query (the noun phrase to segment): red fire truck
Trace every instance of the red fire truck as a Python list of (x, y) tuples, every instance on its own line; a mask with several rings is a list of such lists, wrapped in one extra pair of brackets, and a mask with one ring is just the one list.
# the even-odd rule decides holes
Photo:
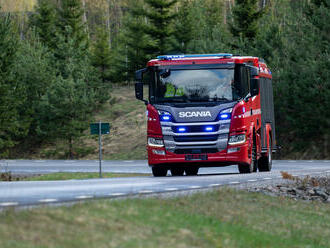
[[(149, 61), (146, 68), (137, 71), (135, 89), (136, 98), (145, 102), (147, 109), (147, 140), (148, 162), (151, 167), (154, 176), (166, 176), (169, 169), (173, 176), (190, 175), (197, 175), (199, 168), (204, 167), (238, 165), (239, 173), (250, 173), (258, 171), (270, 171), (272, 167), (272, 154), (275, 150), (275, 126), (273, 101), (272, 78), (271, 72), (263, 60), (257, 57), (241, 56), (234, 56), (230, 54), (197, 54), (195, 55), (165, 55)], [(143, 85), (148, 85), (148, 100), (143, 98)]]

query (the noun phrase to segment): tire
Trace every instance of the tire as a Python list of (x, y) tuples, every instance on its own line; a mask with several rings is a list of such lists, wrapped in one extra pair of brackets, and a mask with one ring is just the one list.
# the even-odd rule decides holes
[(251, 154), (251, 164), (238, 164), (238, 168), (240, 173), (244, 174), (249, 173), (256, 172), (258, 167), (257, 152), (256, 143), (255, 138), (253, 138), (253, 142)]
[(253, 171), (253, 166), (250, 164), (238, 164), (238, 168), (240, 173), (243, 174), (252, 173)]
[(154, 167), (152, 167), (152, 172), (154, 177), (164, 177), (168, 174), (167, 173), (168, 170), (164, 168)]
[(196, 176), (198, 173), (199, 168), (197, 167), (188, 167), (190, 168), (185, 168), (185, 172), (187, 176)]
[(272, 167), (272, 141), (270, 137), (269, 139), (268, 156), (262, 156), (259, 161), (258, 164), (258, 168), (260, 172), (267, 172), (271, 171)]
[(170, 169), (172, 176), (183, 176), (184, 172), (184, 168), (176, 167), (177, 168), (172, 168)]

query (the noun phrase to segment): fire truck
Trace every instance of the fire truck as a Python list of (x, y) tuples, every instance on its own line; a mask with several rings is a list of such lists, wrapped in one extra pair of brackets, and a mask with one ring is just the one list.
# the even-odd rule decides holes
[[(270, 171), (272, 167), (272, 153), (276, 151), (275, 128), (272, 82), (272, 73), (262, 58), (246, 56), (234, 56), (230, 54), (194, 54), (190, 55), (163, 55), (149, 61), (146, 68), (136, 71), (135, 94), (136, 98), (145, 102), (147, 110), (147, 143), (148, 163), (151, 167), (154, 176), (166, 176), (169, 169), (172, 176), (197, 175), (199, 168), (237, 165), (240, 173), (250, 173), (258, 171)], [(149, 96), (144, 99), (144, 94)], [(148, 91), (144, 86), (148, 85)]]

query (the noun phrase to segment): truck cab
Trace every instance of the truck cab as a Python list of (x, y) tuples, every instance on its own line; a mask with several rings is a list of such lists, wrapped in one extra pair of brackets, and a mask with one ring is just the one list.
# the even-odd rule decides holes
[[(272, 82), (272, 73), (261, 58), (246, 56), (234, 56), (230, 54), (198, 54), (196, 55), (165, 55), (149, 61), (147, 67), (136, 72), (136, 81), (135, 88), (136, 98), (145, 102), (147, 110), (147, 141), (148, 163), (152, 170), (154, 176), (166, 176), (169, 169), (173, 176), (190, 175), (197, 175), (200, 167), (207, 167), (237, 165), (240, 173), (250, 173), (258, 171), (270, 171), (272, 166), (272, 153), (276, 148)], [(143, 85), (148, 85), (148, 98), (144, 97)]]

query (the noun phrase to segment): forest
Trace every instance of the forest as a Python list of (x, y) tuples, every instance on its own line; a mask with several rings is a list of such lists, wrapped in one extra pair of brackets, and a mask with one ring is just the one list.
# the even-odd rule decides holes
[(274, 92), (276, 122), (277, 142), (282, 147), (281, 158), (285, 158), (289, 154), (298, 154), (301, 158), (330, 159), (330, 0), (112, 0), (0, 0), (0, 158), (13, 158), (12, 151), (19, 147), (34, 147), (46, 142), (62, 139), (68, 142), (68, 156), (73, 157), (72, 144), (89, 126), (89, 121), (93, 113), (110, 100), (112, 88), (118, 85), (124, 85), (134, 81), (133, 72), (138, 69), (143, 68), (148, 60), (160, 54), (227, 53), (262, 57), (272, 71)]

